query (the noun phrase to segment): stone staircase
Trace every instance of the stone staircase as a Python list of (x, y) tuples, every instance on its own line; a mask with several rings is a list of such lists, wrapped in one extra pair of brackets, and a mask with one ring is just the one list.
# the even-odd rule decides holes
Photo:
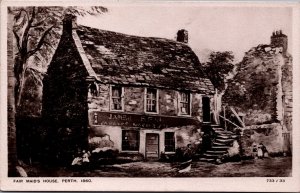
[(214, 137), (212, 140), (212, 144), (210, 148), (200, 156), (199, 161), (210, 162), (216, 162), (217, 159), (222, 157), (223, 155), (227, 153), (228, 148), (230, 148), (231, 147), (234, 140), (237, 139), (238, 135), (230, 131), (225, 131), (222, 127), (218, 126), (211, 126), (212, 132)]

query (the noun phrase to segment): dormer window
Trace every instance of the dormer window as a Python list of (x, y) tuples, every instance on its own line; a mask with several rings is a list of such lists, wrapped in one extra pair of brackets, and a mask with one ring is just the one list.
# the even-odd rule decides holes
[(146, 108), (146, 112), (151, 113), (157, 113), (158, 111), (158, 99), (157, 101), (158, 95), (158, 91), (157, 89), (147, 88), (146, 91), (146, 106), (145, 104)]
[(111, 110), (122, 111), (123, 109), (123, 87), (119, 86), (112, 86), (111, 89)]
[(180, 108), (179, 111), (180, 115), (190, 115), (191, 110), (190, 107), (191, 109), (190, 97), (190, 93), (188, 92), (180, 92), (179, 94), (179, 98), (180, 102), (179, 107)]

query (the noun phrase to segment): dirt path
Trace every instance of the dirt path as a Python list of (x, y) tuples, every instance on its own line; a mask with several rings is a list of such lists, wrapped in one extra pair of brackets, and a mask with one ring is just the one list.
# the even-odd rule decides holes
[(247, 160), (239, 162), (231, 162), (218, 165), (202, 162), (193, 162), (190, 171), (185, 173), (179, 173), (176, 163), (148, 162), (135, 162), (131, 163), (100, 166), (96, 169), (92, 170), (82, 170), (76, 171), (65, 168), (48, 169), (48, 170), (41, 168), (35, 168), (35, 172), (31, 172), (32, 176), (38, 176), (42, 177), (51, 176), (56, 177), (60, 176), (77, 177), (276, 177), (284, 177), (291, 176), (292, 166), (292, 157), (275, 157), (277, 158), (272, 158), (253, 160)]

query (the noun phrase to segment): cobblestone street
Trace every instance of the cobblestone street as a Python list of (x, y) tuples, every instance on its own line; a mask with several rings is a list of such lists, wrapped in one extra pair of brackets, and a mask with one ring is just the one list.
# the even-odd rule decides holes
[(239, 162), (233, 162), (217, 165), (204, 162), (193, 162), (190, 171), (183, 173), (179, 173), (178, 170), (177, 164), (173, 163), (151, 162), (135, 162), (123, 164), (110, 165), (102, 166), (93, 170), (82, 170), (76, 171), (64, 168), (55, 169), (51, 168), (46, 170), (42, 168), (35, 168), (29, 172), (30, 176), (38, 176), (42, 177), (44, 176), (51, 177), (49, 176), (58, 177), (64, 176), (73, 177), (286, 177), (291, 176), (292, 168), (292, 157), (277, 157), (275, 158), (271, 158), (252, 160), (246, 160)]

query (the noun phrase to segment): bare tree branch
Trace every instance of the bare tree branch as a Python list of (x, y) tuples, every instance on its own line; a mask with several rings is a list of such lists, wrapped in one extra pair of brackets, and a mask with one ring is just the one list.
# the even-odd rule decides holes
[(34, 27), (32, 28), (40, 26), (43, 24), (44, 24), (44, 23), (46, 19), (44, 19), (41, 21), (31, 25), (31, 27)]
[(29, 21), (30, 21), (30, 27), (33, 22), (35, 18), (36, 12), (35, 11), (35, 7), (33, 7), (31, 17)]
[(19, 11), (18, 15), (19, 14), (20, 15), (23, 11), (25, 14), (28, 22), (29, 20), (29, 15), (27, 11), (23, 8), (22, 7)]
[(16, 39), (18, 51), (20, 52), (21, 49), (20, 44), (20, 38), (15, 30), (13, 30), (14, 35)]
[(28, 21), (22, 37), (21, 52), (21, 54), (26, 55), (27, 51), (27, 46), (29, 35), (28, 36), (30, 28), (32, 27), (31, 25), (35, 17), (35, 8), (34, 6), (32, 12), (31, 17)]
[(53, 45), (46, 41), (45, 40), (44, 44), (52, 48), (53, 49), (54, 49)]
[(35, 48), (31, 50), (27, 53), (27, 58), (28, 58), (37, 52), (37, 51), (41, 49), (41, 48), (45, 42), (46, 41), (44, 41), (46, 37), (50, 32), (54, 26), (54, 25), (50, 27), (46, 30), (44, 32), (39, 40), (37, 45), (36, 48)]

